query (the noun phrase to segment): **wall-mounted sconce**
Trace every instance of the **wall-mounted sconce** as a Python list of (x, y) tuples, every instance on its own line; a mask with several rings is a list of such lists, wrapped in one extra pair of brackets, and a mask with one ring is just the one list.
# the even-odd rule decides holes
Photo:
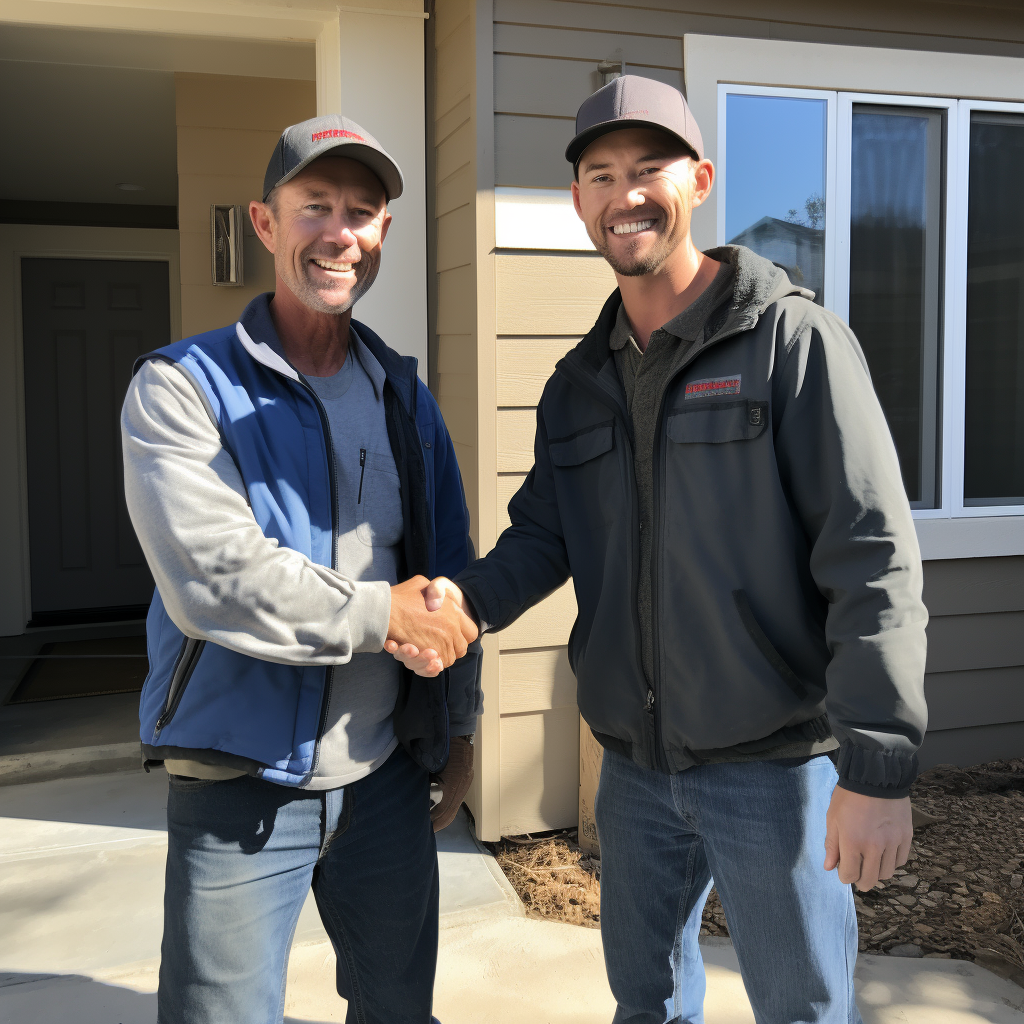
[(211, 237), (212, 283), (216, 286), (238, 287), (244, 284), (243, 249), (243, 207), (239, 205), (211, 205)]
[(602, 86), (606, 85), (615, 79), (622, 77), (625, 73), (625, 63), (623, 59), (619, 58), (615, 59), (605, 60), (598, 63), (598, 72), (600, 76)]

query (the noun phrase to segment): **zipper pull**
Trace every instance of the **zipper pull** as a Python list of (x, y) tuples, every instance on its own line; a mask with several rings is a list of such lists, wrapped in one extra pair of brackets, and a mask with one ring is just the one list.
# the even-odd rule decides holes
[(365, 471), (366, 455), (367, 453), (365, 448), (360, 448), (360, 456), (359, 463), (361, 471), (359, 487), (358, 491), (357, 504), (361, 503), (361, 497), (363, 482)]
[(654, 713), (655, 695), (653, 689), (649, 687), (645, 706), (645, 710), (649, 715)]

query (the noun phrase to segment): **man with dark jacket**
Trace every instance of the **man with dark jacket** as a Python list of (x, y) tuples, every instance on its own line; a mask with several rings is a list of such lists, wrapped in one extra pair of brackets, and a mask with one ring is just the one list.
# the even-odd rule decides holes
[[(452, 820), (472, 776), (471, 742), (479, 707), (477, 627), (452, 603), (428, 613), (422, 592), (430, 576), (461, 571), (469, 561), (468, 515), (453, 447), (433, 397), (418, 382), (415, 359), (402, 357), (351, 315), (352, 306), (374, 281), (402, 176), (396, 162), (357, 123), (329, 115), (285, 129), (267, 169), (262, 200), (249, 205), (253, 225), (275, 260), (276, 291), (253, 299), (237, 324), (184, 340), (140, 360), (122, 414), (126, 493), (132, 520), (157, 584), (148, 622), (150, 670), (141, 699), (141, 737), (147, 764), (164, 762), (169, 779), (165, 920), (158, 1003), (160, 1024), (280, 1024), (291, 936), (310, 886), (336, 951), (338, 992), (347, 999), (349, 1024), (428, 1024), (438, 937), (438, 877), (429, 799), (429, 772), (442, 773), (447, 804), (435, 816), (435, 829)], [(388, 635), (437, 648), (446, 672), (432, 680), (416, 679), (381, 650)]]
[[(852, 980), (858, 942), (851, 882), (866, 890), (906, 861), (912, 835), (909, 797), (926, 720), (923, 686), (926, 620), (918, 544), (894, 448), (860, 348), (849, 329), (774, 265), (740, 246), (697, 252), (690, 235), (690, 212), (710, 194), (714, 173), (692, 115), (678, 90), (627, 75), (594, 94), (581, 106), (569, 150), (576, 210), (619, 283), (589, 335), (557, 365), (539, 404), (534, 467), (509, 506), (511, 524), (490, 553), (450, 581), (434, 581), (429, 600), (464, 599), (485, 629), (501, 629), (572, 575), (580, 611), (568, 645), (582, 714), (605, 749), (596, 812), (602, 859), (602, 934), (618, 1024), (702, 1021), (704, 981), (697, 936), (712, 878), (721, 897), (749, 997), (759, 1022), (858, 1022)], [(395, 653), (424, 674), (438, 669), (429, 652), (408, 645)]]

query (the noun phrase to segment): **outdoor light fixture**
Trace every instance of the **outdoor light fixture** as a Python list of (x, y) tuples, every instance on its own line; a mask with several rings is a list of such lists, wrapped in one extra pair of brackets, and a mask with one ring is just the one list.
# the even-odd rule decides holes
[(243, 285), (243, 208), (239, 205), (211, 205), (211, 238), (212, 282), (215, 286), (238, 287)]
[(625, 73), (625, 63), (622, 58), (605, 60), (598, 63), (598, 72), (601, 78), (601, 86), (606, 85), (615, 79), (622, 77)]

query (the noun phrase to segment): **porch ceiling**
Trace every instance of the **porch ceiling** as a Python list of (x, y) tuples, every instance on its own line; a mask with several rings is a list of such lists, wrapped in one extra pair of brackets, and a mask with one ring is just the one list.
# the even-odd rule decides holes
[[(177, 206), (176, 145), (174, 77), (172, 72), (7, 60), (0, 60), (0, 93), (9, 99), (0, 108), (0, 136), (11, 159), (0, 162), (0, 199), (86, 203), (115, 203), (166, 206)], [(121, 191), (115, 186), (126, 182), (143, 187), (142, 191)]]

